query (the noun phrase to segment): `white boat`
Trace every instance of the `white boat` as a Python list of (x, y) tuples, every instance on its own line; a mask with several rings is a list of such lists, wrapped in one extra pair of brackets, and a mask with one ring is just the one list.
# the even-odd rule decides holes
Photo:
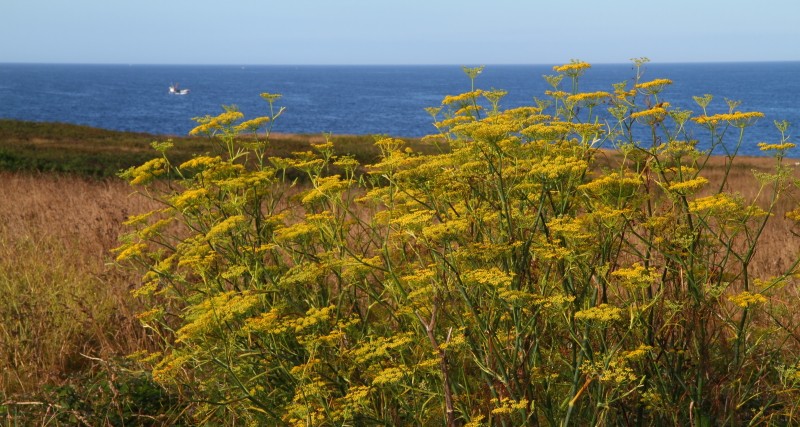
[(186, 95), (189, 93), (189, 89), (179, 89), (178, 84), (173, 84), (169, 86), (169, 92), (170, 94), (179, 95)]

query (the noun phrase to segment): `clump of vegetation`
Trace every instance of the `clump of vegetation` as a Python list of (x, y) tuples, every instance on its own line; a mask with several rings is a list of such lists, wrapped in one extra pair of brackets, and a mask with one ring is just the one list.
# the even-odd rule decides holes
[[(711, 96), (697, 97), (700, 114), (671, 107), (662, 94), (670, 79), (643, 80), (638, 59), (633, 82), (616, 84), (609, 92), (579, 92), (579, 81), (591, 65), (577, 61), (557, 67), (546, 79), (553, 86), (535, 106), (502, 109), (503, 91), (474, 89), (481, 68), (465, 69), (473, 84), (470, 92), (444, 98), (441, 107), (430, 109), (440, 133), (425, 140), (440, 151), (421, 154), (395, 138), (378, 138), (379, 161), (365, 166), (352, 156), (336, 154), (334, 142), (322, 141), (290, 157), (270, 156), (270, 130), (279, 96), (264, 93), (271, 114), (247, 121), (233, 108), (216, 117), (201, 118), (196, 132), (214, 136), (219, 151), (173, 164), (170, 143), (154, 144), (163, 156), (126, 171), (122, 176), (145, 189), (162, 206), (127, 221), (130, 231), (117, 251), (119, 261), (136, 263), (146, 271), (136, 294), (151, 304), (138, 318), (163, 341), (161, 350), (137, 354), (141, 363), (152, 365), (153, 380), (181, 393), (195, 422), (289, 425), (533, 425), (798, 423), (800, 348), (792, 305), (800, 258), (793, 252), (786, 267), (767, 275), (753, 269), (764, 231), (773, 221), (796, 227), (800, 210), (778, 211), (779, 201), (799, 185), (783, 158), (790, 148), (786, 124), (778, 123), (781, 139), (760, 148), (773, 153), (773, 170), (753, 176), (758, 191), (750, 198), (732, 191), (729, 176), (746, 130), (762, 113), (739, 111), (733, 102), (726, 114), (706, 115)], [(723, 154), (722, 174), (712, 182), (704, 173), (713, 154)], [(294, 189), (289, 172), (306, 174), (310, 186)], [(604, 160), (600, 145), (614, 146), (620, 154), (612, 161)], [(697, 138), (705, 139), (710, 150), (698, 151)]]
[[(159, 156), (151, 147), (152, 141), (159, 139), (156, 135), (115, 131), (62, 123), (44, 123), (0, 119), (0, 170), (12, 171), (60, 173), (103, 178), (116, 177), (119, 171), (140, 165)], [(328, 137), (340, 147), (350, 153), (363, 164), (376, 162), (381, 151), (372, 145), (370, 136), (344, 135)], [(189, 136), (175, 136), (170, 139), (179, 143), (170, 151), (170, 160), (178, 163), (188, 160), (195, 155), (214, 152), (214, 139)], [(284, 134), (271, 136), (270, 154), (274, 156), (289, 156), (294, 152), (311, 150), (310, 144), (326, 139), (317, 135), (296, 135)], [(427, 152), (430, 148), (410, 139), (410, 144), (422, 152)]]
[[(122, 424), (113, 420), (132, 420), (134, 415), (161, 416), (169, 413), (169, 392), (149, 378), (150, 374), (120, 357), (138, 350), (158, 348), (135, 317), (143, 306), (128, 293), (137, 276), (110, 263), (109, 251), (117, 245), (122, 221), (128, 214), (154, 208), (147, 199), (131, 196), (129, 187), (123, 182), (67, 176), (0, 172), (0, 200), (0, 295), (0, 403), (0, 419), (9, 421), (9, 425), (87, 425)], [(155, 395), (163, 396), (157, 401), (146, 404)]]

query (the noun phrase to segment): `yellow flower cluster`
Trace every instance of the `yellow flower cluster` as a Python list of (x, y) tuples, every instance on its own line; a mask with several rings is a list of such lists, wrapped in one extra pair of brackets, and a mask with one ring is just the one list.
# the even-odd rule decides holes
[(513, 275), (503, 271), (495, 267), (488, 269), (476, 269), (465, 273), (465, 279), (471, 282), (494, 287), (506, 287), (510, 286), (513, 280)]
[(621, 174), (618, 172), (614, 172), (600, 177), (589, 182), (581, 185), (577, 188), (597, 194), (605, 192), (612, 193), (620, 193), (624, 189), (634, 189), (642, 184), (642, 180), (640, 176), (630, 173)]
[(527, 399), (515, 400), (505, 397), (501, 398), (503, 399), (497, 398), (492, 399), (492, 402), (495, 407), (491, 412), (494, 415), (509, 415), (518, 410), (526, 410), (530, 407), (530, 403)]
[(691, 193), (698, 190), (708, 183), (707, 179), (703, 177), (698, 177), (693, 179), (685, 181), (677, 182), (673, 183), (668, 186), (668, 190), (674, 192), (681, 194), (686, 194)]
[(798, 207), (786, 213), (785, 216), (788, 219), (796, 222), (800, 222), (800, 207)]
[(692, 118), (692, 120), (699, 124), (713, 127), (724, 121), (735, 127), (743, 128), (752, 124), (759, 118), (763, 118), (764, 114), (760, 112), (734, 112), (736, 113), (718, 114), (710, 116), (705, 115)]
[(238, 120), (244, 117), (242, 113), (238, 111), (227, 111), (215, 117), (196, 118), (195, 120), (201, 124), (190, 131), (190, 135), (212, 134), (215, 131), (220, 130)]
[(301, 222), (285, 227), (280, 228), (274, 232), (275, 239), (279, 243), (285, 243), (301, 241), (310, 237), (319, 232), (319, 229), (317, 225), (307, 222)]
[(585, 225), (583, 219), (580, 217), (576, 218), (568, 217), (551, 218), (547, 223), (547, 226), (553, 234), (561, 236), (562, 238), (581, 239), (586, 239), (591, 237), (591, 234), (585, 231)]
[(152, 373), (153, 380), (159, 383), (163, 384), (168, 382), (176, 377), (183, 365), (191, 359), (190, 355), (180, 354), (174, 352), (167, 356), (159, 362), (153, 370)]
[(188, 322), (176, 332), (176, 342), (183, 342), (197, 338), (210, 331), (222, 327), (228, 322), (251, 309), (259, 301), (259, 297), (247, 291), (243, 292), (229, 291), (210, 297), (195, 305), (190, 307), (186, 318)]
[(470, 223), (465, 218), (460, 218), (455, 220), (451, 220), (431, 225), (422, 229), (423, 236), (427, 239), (434, 242), (442, 242), (458, 240), (466, 235), (469, 229)]
[(757, 144), (761, 151), (784, 151), (795, 147), (796, 145), (794, 143), (786, 142), (779, 144), (771, 144), (760, 142)]
[(578, 175), (584, 172), (588, 168), (588, 164), (585, 160), (575, 157), (558, 155), (553, 157), (548, 155), (530, 169), (530, 174), (553, 180), (558, 179), (567, 175), (572, 174)]
[(145, 240), (153, 238), (158, 235), (171, 223), (176, 219), (173, 217), (169, 217), (157, 221), (150, 225), (140, 230), (137, 234), (139, 238)]
[(612, 96), (607, 92), (601, 91), (585, 93), (580, 93), (568, 96), (565, 100), (569, 103), (578, 103), (595, 104), (606, 98), (610, 98)]
[(641, 344), (637, 349), (625, 352), (623, 357), (627, 360), (632, 361), (640, 360), (645, 357), (648, 353), (654, 349), (652, 346)]
[(229, 217), (215, 225), (206, 233), (206, 238), (209, 240), (214, 240), (219, 236), (224, 234), (238, 227), (238, 226), (247, 222), (247, 218), (243, 215), (237, 215)]
[(184, 169), (203, 168), (215, 166), (221, 163), (222, 161), (221, 157), (198, 156), (191, 159), (183, 163), (179, 167), (180, 169)]
[(667, 110), (662, 105), (643, 110), (637, 112), (631, 113), (630, 118), (633, 119), (643, 119), (647, 123), (657, 122), (663, 120), (667, 114)]
[(484, 108), (479, 105), (465, 105), (465, 106), (456, 111), (454, 114), (458, 116), (466, 116), (475, 115), (483, 109)]
[(548, 124), (540, 123), (532, 125), (521, 130), (522, 134), (531, 139), (538, 140), (559, 140), (563, 138), (571, 131), (571, 127), (565, 124), (554, 124), (552, 123)]
[(600, 305), (576, 312), (574, 316), (576, 320), (582, 320), (590, 322), (592, 321), (603, 322), (609, 322), (619, 320), (621, 320), (621, 309), (607, 304), (602, 304)]
[(264, 116), (265, 117), (258, 117), (241, 123), (233, 129), (237, 132), (256, 132), (260, 128), (269, 122), (272, 118)]
[(116, 258), (116, 262), (120, 262), (143, 255), (144, 251), (147, 249), (147, 245), (143, 243), (138, 243), (134, 244), (126, 245), (116, 249), (120, 250), (120, 252)]
[(470, 116), (466, 116), (458, 115), (459, 116), (454, 116), (440, 121), (435, 123), (435, 125), (438, 129), (451, 128), (456, 126), (474, 121), (474, 117)]
[(664, 88), (664, 87), (673, 83), (671, 79), (656, 79), (654, 80), (637, 84), (635, 86), (636, 89), (641, 89), (649, 93), (656, 93)]
[(302, 199), (302, 203), (307, 205), (319, 202), (324, 200), (328, 197), (336, 197), (353, 184), (353, 181), (349, 180), (342, 180), (338, 174), (326, 177), (316, 177), (314, 184), (314, 188), (308, 191)]
[(274, 94), (265, 92), (266, 93), (261, 93), (260, 96), (265, 100), (270, 103), (272, 103), (283, 96), (279, 94)]
[(435, 213), (434, 211), (426, 210), (419, 210), (401, 216), (391, 220), (391, 224), (399, 228), (408, 229), (421, 229), (424, 225), (429, 223)]
[(270, 334), (281, 334), (289, 331), (289, 325), (281, 320), (281, 315), (280, 310), (276, 308), (273, 308), (269, 311), (261, 314), (257, 317), (248, 319), (247, 320), (243, 329), (244, 332), (258, 332)]
[(727, 212), (734, 212), (742, 208), (731, 195), (725, 193), (713, 194), (715, 195), (699, 198), (689, 202), (689, 208), (690, 212), (704, 212), (706, 211), (718, 213)]
[(458, 104), (469, 102), (474, 102), (477, 98), (483, 94), (482, 90), (478, 89), (470, 92), (466, 92), (458, 95), (449, 95), (444, 98), (442, 102), (443, 105)]
[(745, 308), (766, 303), (768, 301), (766, 297), (758, 292), (754, 294), (747, 291), (744, 291), (736, 295), (732, 296), (728, 298), (731, 302), (740, 307)]
[(569, 76), (578, 76), (588, 69), (592, 66), (588, 63), (576, 60), (572, 60), (570, 63), (558, 66), (554, 66), (553, 70), (559, 73), (563, 73)]
[(461, 133), (462, 132), (477, 141), (490, 142), (497, 142), (507, 137), (508, 135), (516, 130), (513, 123), (499, 122), (493, 122), (486, 120), (468, 123), (454, 128), (453, 131)]
[(398, 367), (390, 367), (382, 370), (373, 380), (372, 385), (380, 385), (393, 384), (398, 382), (404, 378), (408, 373), (407, 369), (402, 368)]
[(611, 273), (612, 276), (619, 278), (624, 286), (632, 288), (643, 288), (651, 285), (656, 281), (655, 270), (644, 268), (640, 263), (635, 263), (631, 268), (621, 268)]
[(208, 197), (208, 190), (204, 188), (200, 188), (194, 189), (187, 190), (173, 198), (172, 202), (176, 209), (183, 210), (189, 207), (202, 202)]
[(555, 91), (547, 90), (546, 92), (545, 90), (545, 95), (558, 99), (567, 98), (569, 95), (569, 93), (564, 91)]
[(377, 337), (370, 342), (364, 342), (362, 346), (349, 351), (347, 355), (353, 358), (357, 363), (362, 364), (378, 359), (386, 358), (390, 356), (390, 350), (401, 348), (413, 342), (411, 333), (401, 333), (389, 338), (381, 337)]
[(151, 182), (154, 178), (163, 175), (167, 172), (167, 161), (163, 158), (157, 158), (146, 162), (140, 166), (127, 170), (124, 176), (130, 180), (130, 184), (135, 185), (145, 184)]
[(321, 323), (328, 322), (336, 309), (336, 306), (333, 305), (321, 308), (318, 308), (313, 307), (306, 311), (305, 316), (297, 319), (294, 325), (294, 331), (297, 333), (317, 325)]

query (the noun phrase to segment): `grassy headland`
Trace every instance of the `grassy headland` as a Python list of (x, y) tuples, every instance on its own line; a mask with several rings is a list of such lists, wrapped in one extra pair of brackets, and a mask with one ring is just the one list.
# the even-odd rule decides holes
[[(205, 137), (179, 136), (168, 136), (107, 130), (72, 124), (33, 122), (0, 119), (0, 170), (15, 171), (60, 172), (84, 176), (103, 177), (115, 176), (121, 170), (140, 165), (160, 155), (151, 146), (151, 142), (171, 139), (176, 144), (170, 152), (170, 159), (178, 164), (196, 155), (213, 151), (213, 141)], [(274, 134), (270, 135), (270, 156), (287, 157), (292, 153), (311, 150), (311, 144), (324, 142), (325, 136), (318, 134)], [(352, 155), (363, 164), (369, 164), (377, 160), (380, 151), (373, 145), (374, 139), (370, 136), (331, 136), (340, 153)], [(427, 152), (432, 148), (412, 140), (411, 145), (416, 151)]]

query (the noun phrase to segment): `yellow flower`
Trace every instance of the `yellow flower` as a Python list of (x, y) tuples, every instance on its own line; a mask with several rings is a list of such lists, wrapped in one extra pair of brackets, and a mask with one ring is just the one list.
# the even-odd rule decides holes
[(601, 304), (601, 305), (576, 312), (574, 316), (576, 320), (593, 321), (597, 321), (603, 323), (622, 319), (621, 318), (621, 309), (607, 304)]
[(693, 118), (692, 120), (699, 124), (708, 126), (709, 127), (713, 127), (724, 121), (735, 127), (743, 128), (752, 125), (759, 118), (763, 118), (764, 114), (760, 112), (733, 112), (735, 113), (719, 114), (708, 116), (704, 115)]
[(206, 237), (208, 240), (212, 240), (221, 235), (236, 228), (241, 224), (247, 223), (247, 218), (243, 215), (235, 215), (237, 216), (232, 216), (215, 225), (206, 233)]
[(119, 262), (126, 260), (143, 255), (144, 251), (147, 249), (147, 245), (142, 243), (139, 243), (117, 248), (121, 250), (118, 256), (117, 255), (116, 261)]
[(208, 191), (204, 188), (197, 188), (199, 189), (187, 190), (173, 199), (173, 203), (176, 208), (181, 210), (198, 203), (205, 199), (208, 195)]
[(773, 150), (778, 151), (782, 151), (796, 147), (794, 143), (787, 142), (779, 144), (769, 144), (762, 142), (757, 144), (761, 151), (768, 151)]
[(566, 74), (568, 76), (572, 77), (576, 77), (583, 74), (584, 71), (592, 66), (588, 63), (572, 59), (570, 63), (558, 66), (554, 66), (553, 70), (557, 72)]
[(610, 98), (611, 96), (608, 92), (600, 91), (595, 92), (585, 93), (580, 93), (573, 95), (567, 97), (567, 102), (572, 103), (578, 103), (582, 102), (588, 104), (595, 104), (606, 98)]
[(569, 93), (564, 91), (555, 91), (547, 90), (546, 92), (545, 90), (545, 95), (555, 98), (559, 99), (563, 98), (567, 98), (569, 95)]
[(668, 190), (681, 194), (685, 194), (693, 192), (698, 190), (709, 182), (705, 177), (698, 177), (693, 179), (685, 181), (680, 182), (676, 182), (669, 185)]
[(458, 104), (466, 102), (472, 102), (484, 92), (479, 89), (474, 91), (468, 92), (453, 96), (448, 95), (443, 99), (442, 103), (443, 105)]
[(763, 295), (758, 293), (754, 294), (747, 291), (744, 291), (734, 296), (730, 296), (728, 299), (736, 305), (743, 308), (748, 308), (748, 307), (766, 303), (769, 300)]
[(469, 281), (484, 285), (488, 285), (494, 287), (507, 287), (511, 285), (513, 278), (513, 274), (505, 272), (495, 267), (488, 269), (476, 269), (465, 273), (465, 279)]
[(245, 131), (256, 132), (260, 128), (271, 120), (270, 117), (260, 117), (243, 122), (236, 126), (234, 129), (237, 132), (247, 132)]
[(161, 360), (153, 370), (152, 373), (153, 380), (159, 383), (165, 383), (177, 377), (181, 369), (185, 363), (191, 360), (191, 356), (176, 353), (172, 353)]
[(288, 332), (291, 325), (281, 319), (281, 314), (280, 310), (276, 308), (272, 308), (270, 311), (260, 314), (258, 317), (247, 319), (244, 326), (243, 331), (248, 332), (260, 332), (270, 334), (282, 334)]
[(619, 278), (624, 286), (634, 288), (646, 287), (651, 285), (655, 282), (657, 278), (653, 269), (646, 269), (640, 263), (636, 263), (630, 268), (621, 268), (611, 273), (612, 276)]
[(232, 111), (227, 111), (215, 117), (211, 117), (195, 118), (194, 120), (201, 124), (190, 131), (190, 135), (212, 134), (216, 131), (220, 130), (238, 120), (242, 118), (243, 114), (239, 111), (231, 110)]
[(660, 92), (664, 87), (673, 83), (672, 80), (666, 79), (656, 79), (651, 81), (647, 82), (640, 83), (635, 85), (635, 89), (641, 89), (647, 93), (654, 94)]
[(797, 208), (792, 210), (786, 213), (785, 216), (788, 219), (796, 222), (800, 222), (800, 207)]
[(641, 119), (647, 124), (660, 122), (666, 117), (667, 111), (664, 107), (669, 104), (663, 103), (662, 105), (656, 106), (652, 108), (632, 113), (631, 112), (630, 119)]
[(221, 157), (198, 156), (183, 163), (178, 167), (181, 169), (189, 169), (203, 167), (207, 167), (214, 166), (222, 162)]
[(432, 241), (441, 242), (456, 240), (458, 240), (462, 237), (466, 236), (469, 229), (469, 222), (465, 219), (461, 218), (461, 219), (452, 220), (433, 224), (427, 227), (423, 228), (422, 233), (425, 238)]
[(140, 166), (128, 170), (122, 175), (126, 178), (130, 179), (130, 185), (139, 185), (147, 183), (151, 181), (155, 178), (164, 174), (167, 172), (168, 164), (164, 158), (157, 158), (146, 162)]
[(394, 367), (390, 367), (383, 370), (375, 377), (373, 381), (373, 385), (393, 384), (398, 382), (407, 375), (407, 370), (402, 368)]
[(300, 222), (289, 226), (277, 229), (274, 234), (275, 236), (275, 240), (280, 243), (289, 243), (310, 238), (319, 231), (318, 225), (306, 222)]
[(274, 94), (265, 92), (266, 93), (261, 93), (260, 96), (265, 100), (271, 104), (272, 103), (276, 100), (280, 98), (281, 98), (282, 95), (278, 94)]
[(334, 175), (326, 177), (317, 177), (314, 181), (314, 188), (308, 191), (302, 199), (302, 203), (306, 205), (324, 201), (326, 197), (336, 197), (353, 184), (353, 181), (349, 180), (342, 181), (340, 175)]
[(618, 172), (610, 173), (585, 184), (580, 185), (578, 188), (582, 190), (597, 194), (608, 193), (630, 195), (642, 184), (642, 180), (640, 176), (630, 173), (626, 171), (623, 175)]
[(689, 211), (697, 213), (707, 211), (719, 213), (726, 212), (734, 212), (742, 208), (730, 195), (723, 193), (722, 193), (700, 198), (689, 202)]
[(516, 410), (525, 410), (529, 408), (529, 404), (530, 402), (526, 399), (516, 400), (505, 397), (501, 399), (496, 398), (492, 399), (492, 403), (494, 404), (495, 408), (491, 412), (492, 414), (497, 415), (508, 415), (512, 414)]
[(259, 297), (247, 291), (243, 292), (229, 291), (208, 298), (193, 306), (189, 307), (186, 317), (187, 323), (176, 332), (176, 342), (185, 342), (202, 336), (218, 328), (223, 327), (239, 315), (248, 311), (259, 302)]
[(296, 320), (294, 326), (295, 332), (297, 333), (321, 323), (330, 321), (331, 317), (336, 308), (334, 305), (329, 306), (318, 309), (314, 307), (311, 308), (306, 312), (304, 317), (301, 317)]
[(642, 344), (636, 349), (629, 351), (624, 354), (624, 358), (627, 360), (633, 360), (631, 361), (639, 360), (645, 357), (654, 347)]

